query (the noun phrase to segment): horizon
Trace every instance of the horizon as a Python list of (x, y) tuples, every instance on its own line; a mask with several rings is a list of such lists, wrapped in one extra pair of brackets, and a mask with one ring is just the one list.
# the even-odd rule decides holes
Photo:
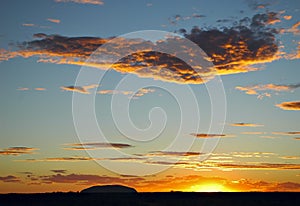
[(0, 180), (0, 194), (25, 193), (77, 192), (94, 185), (125, 185), (141, 192), (270, 192), (300, 192), (300, 115), (300, 70), (300, 3), (296, 0), (286, 1), (258, 0), (231, 0), (224, 3), (217, 0), (181, 1), (131, 0), (127, 1), (107, 0), (55, 0), (33, 1), (2, 0), (0, 10), (1, 20), (0, 45), (1, 100), (0, 113), (0, 157), (1, 161)]

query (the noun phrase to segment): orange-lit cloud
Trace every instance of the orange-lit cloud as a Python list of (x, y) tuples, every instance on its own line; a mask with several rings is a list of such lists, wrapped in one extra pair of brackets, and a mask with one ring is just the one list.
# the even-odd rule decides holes
[(99, 85), (97, 84), (91, 84), (93, 85), (81, 86), (64, 86), (60, 87), (61, 89), (65, 91), (69, 91), (76, 92), (84, 94), (90, 94), (90, 91), (88, 90), (93, 89), (99, 87)]
[(300, 137), (296, 137), (293, 139), (297, 140), (300, 140)]
[(228, 137), (224, 134), (213, 134), (199, 133), (192, 133), (191, 135), (198, 138), (215, 138), (224, 137)]
[(294, 101), (290, 102), (283, 102), (279, 104), (276, 104), (276, 106), (284, 110), (300, 110), (300, 101)]
[(39, 150), (36, 148), (35, 148), (19, 146), (20, 147), (11, 147), (0, 150), (0, 155), (11, 155), (16, 156), (26, 154), (33, 154), (35, 150)]
[(116, 148), (120, 149), (125, 148), (129, 148), (133, 146), (128, 144), (122, 143), (106, 143), (94, 142), (90, 142), (88, 143), (82, 143), (66, 144), (71, 147), (67, 147), (63, 149), (70, 150), (92, 150), (104, 148)]
[[(267, 97), (271, 97), (271, 93), (270, 95), (269, 91), (275, 91), (277, 92), (284, 91), (290, 91), (294, 89), (296, 89), (300, 87), (300, 84), (292, 84), (288, 85), (278, 84), (267, 84), (263, 85), (256, 85), (243, 87), (241, 86), (234, 87), (238, 90), (243, 91), (247, 94), (252, 95), (257, 95), (257, 97), (261, 99), (262, 98), (265, 96)], [(264, 91), (268, 91), (269, 92), (262, 92)]]
[(47, 18), (47, 21), (58, 24), (60, 23), (60, 20), (59, 19)]
[[(26, 91), (30, 90), (30, 88), (24, 87), (20, 87), (16, 90), (21, 91)], [(40, 87), (36, 87), (38, 88), (33, 88), (34, 90), (39, 91), (46, 91), (46, 88)]]
[(286, 20), (288, 20), (292, 19), (292, 16), (291, 15), (286, 15), (282, 17)]
[[(94, 67), (101, 69), (107, 69), (111, 68), (122, 73), (132, 73), (139, 76), (184, 84), (200, 84), (206, 82), (215, 74), (223, 75), (237, 73), (253, 71), (258, 70), (254, 65), (273, 61), (279, 58), (276, 36), (278, 32), (274, 29), (270, 29), (268, 25), (275, 21), (277, 17), (275, 13), (270, 12), (265, 14), (257, 14), (251, 19), (243, 19), (235, 25), (227, 28), (219, 29), (214, 28), (210, 29), (200, 29), (196, 27), (189, 32), (183, 29), (180, 30), (186, 38), (192, 41), (196, 44), (207, 54), (208, 58), (204, 58), (201, 63), (193, 61), (188, 62), (190, 65), (183, 61), (174, 57), (174, 54), (188, 55), (191, 60), (194, 60), (193, 56), (204, 57), (191, 48), (185, 46), (183, 38), (177, 37), (171, 37), (155, 42), (146, 41), (141, 39), (128, 39), (120, 38), (114, 39), (114, 43), (106, 45), (99, 50), (102, 54), (107, 55), (108, 59), (112, 56), (116, 57), (129, 52), (136, 52), (122, 59), (113, 65), (107, 60), (101, 62), (94, 60), (87, 62), (86, 61), (94, 51), (107, 42), (112, 38), (80, 37), (68, 37), (56, 35), (47, 35), (41, 33), (34, 35), (39, 40), (28, 41), (17, 45), (18, 49), (14, 51), (9, 51), (2, 49), (0, 52), (0, 61), (7, 60), (19, 56), (26, 58), (36, 56), (41, 58), (37, 61), (50, 63), (82, 65)], [(178, 47), (173, 55), (154, 51), (167, 49), (175, 45)], [(208, 64), (208, 62), (214, 63), (214, 68), (203, 66)]]
[(299, 21), (295, 23), (292, 27), (288, 29), (284, 29), (283, 32), (286, 32), (291, 33), (295, 35), (300, 34), (300, 28), (299, 30), (300, 22), (300, 21)]
[(82, 4), (89, 4), (98, 5), (102, 5), (105, 3), (101, 0), (55, 0), (55, 2), (63, 2), (67, 3), (65, 2), (70, 2)]
[[(69, 185), (71, 189), (76, 185), (82, 185), (81, 189), (94, 185), (120, 184), (129, 186), (134, 188), (139, 192), (159, 192), (182, 191), (190, 191), (197, 192), (201, 188), (207, 188), (200, 191), (209, 191), (211, 185), (218, 185), (222, 190), (220, 191), (258, 191), (262, 192), (271, 191), (288, 191), (293, 192), (300, 191), (300, 184), (295, 182), (268, 182), (260, 180), (235, 179), (231, 180), (225, 178), (212, 176), (206, 177), (199, 175), (188, 175), (174, 176), (170, 175), (163, 177), (152, 178), (131, 176), (112, 176), (93, 174), (80, 174), (73, 173), (69, 174), (60, 174), (36, 176), (33, 180), (30, 179), (26, 180), (27, 185), (31, 185), (33, 182), (36, 185), (46, 184), (47, 185), (56, 183), (59, 188), (59, 184)], [(19, 180), (22, 178), (10, 175), (6, 177), (0, 177), (0, 179), (9, 180)]]
[(258, 127), (263, 126), (265, 125), (250, 123), (245, 123), (239, 122), (241, 123), (234, 123), (230, 124), (231, 126), (242, 127)]
[(45, 91), (47, 89), (45, 88), (37, 87), (39, 88), (34, 88), (34, 90), (39, 91)]

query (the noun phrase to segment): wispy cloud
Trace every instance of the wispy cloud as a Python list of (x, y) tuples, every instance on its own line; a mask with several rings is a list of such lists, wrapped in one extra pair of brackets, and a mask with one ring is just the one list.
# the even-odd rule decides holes
[(63, 149), (70, 150), (91, 150), (107, 148), (116, 148), (120, 149), (124, 148), (128, 148), (132, 147), (132, 145), (123, 143), (106, 143), (94, 142), (91, 142), (87, 143), (78, 143), (68, 144), (66, 145), (70, 146)]
[(300, 101), (294, 101), (290, 102), (283, 102), (279, 104), (276, 104), (276, 106), (284, 110), (300, 110)]
[(241, 122), (237, 123), (234, 123), (230, 124), (231, 126), (240, 127), (259, 127), (264, 126), (264, 125), (252, 123), (246, 123)]
[(15, 161), (24, 162), (72, 162), (85, 161), (89, 161), (96, 160), (90, 157), (78, 156), (72, 156), (70, 157), (50, 157), (42, 159), (31, 159), (17, 160)]
[(227, 137), (227, 135), (223, 134), (213, 134), (199, 133), (191, 133), (192, 136), (199, 138), (214, 138)]
[(300, 159), (300, 156), (283, 156), (279, 158), (283, 159), (294, 160)]
[(104, 4), (103, 0), (55, 0), (55, 2), (66, 2), (64, 3), (71, 2), (81, 4), (89, 4), (98, 5), (102, 5)]
[(26, 154), (33, 154), (34, 152), (35, 151), (39, 149), (35, 148), (19, 146), (20, 147), (11, 147), (0, 150), (0, 155), (11, 155), (16, 156)]
[(47, 18), (47, 21), (58, 24), (61, 22), (59, 19)]
[[(30, 88), (26, 87), (20, 87), (16, 89), (19, 91), (27, 91), (32, 90)], [(35, 87), (37, 88), (33, 88), (33, 90), (40, 91), (46, 91), (46, 88), (40, 87)]]
[(272, 132), (272, 134), (277, 135), (300, 135), (300, 131), (290, 131), (286, 132)]
[(296, 89), (300, 87), (300, 83), (296, 84), (288, 84), (271, 84), (247, 86), (243, 87), (244, 86), (240, 86), (234, 87), (238, 90), (243, 91), (247, 94), (252, 95), (258, 95), (256, 96), (260, 99), (264, 97), (271, 97), (271, 91), (279, 92), (284, 91), (290, 91)]
[(64, 91), (69, 91), (76, 92), (84, 94), (90, 94), (90, 91), (88, 90), (93, 89), (99, 87), (99, 85), (97, 84), (90, 84), (92, 85), (82, 86), (65, 86), (59, 87)]
[(126, 90), (128, 91), (120, 90), (101, 90), (96, 93), (100, 94), (120, 94), (128, 96), (132, 96), (132, 98), (137, 98), (145, 95), (146, 94), (155, 92), (155, 89), (149, 88), (143, 88), (139, 90), (134, 94), (134, 92), (132, 91)]

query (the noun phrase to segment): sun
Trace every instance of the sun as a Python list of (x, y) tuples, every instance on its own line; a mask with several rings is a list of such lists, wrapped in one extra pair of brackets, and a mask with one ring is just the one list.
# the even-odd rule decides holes
[(229, 192), (230, 190), (222, 185), (221, 184), (213, 183), (209, 183), (207, 184), (195, 185), (190, 187), (190, 191), (199, 192)]

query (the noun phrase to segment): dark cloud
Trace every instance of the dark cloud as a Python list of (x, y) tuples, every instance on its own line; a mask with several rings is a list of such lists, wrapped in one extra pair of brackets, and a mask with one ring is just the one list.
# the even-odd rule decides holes
[(276, 106), (284, 110), (300, 110), (300, 101), (294, 101), (290, 102), (283, 102), (279, 104), (276, 104)]
[(259, 127), (264, 125), (252, 123), (246, 123), (240, 122), (238, 123), (234, 123), (230, 124), (231, 126), (244, 127)]
[(184, 34), (185, 37), (191, 40), (201, 47), (212, 60), (219, 74), (227, 74), (245, 72), (253, 70), (252, 65), (256, 63), (261, 63), (273, 61), (273, 60), (278, 58), (276, 55), (278, 51), (278, 47), (276, 39), (277, 30), (269, 27), (268, 25), (277, 20), (276, 13), (271, 12), (264, 14), (257, 14), (251, 18), (245, 18), (239, 21), (236, 26), (221, 29), (215, 28), (206, 30), (195, 27), (188, 33)]
[(64, 174), (68, 171), (66, 170), (58, 169), (60, 170), (51, 170), (52, 172), (60, 174)]
[(78, 156), (74, 156), (72, 157), (52, 157), (41, 159), (31, 159), (19, 160), (17, 161), (26, 162), (61, 162), (59, 161), (66, 162), (71, 162), (86, 161), (90, 161), (94, 160), (94, 159), (90, 157)]
[(64, 86), (60, 87), (61, 89), (65, 91), (69, 91), (76, 92), (84, 94), (90, 94), (90, 91), (88, 90), (93, 89), (99, 87), (99, 85), (97, 84), (90, 84), (92, 85), (82, 86)]
[(64, 148), (64, 149), (71, 150), (87, 150), (87, 149), (91, 150), (105, 148), (116, 148), (120, 149), (125, 148), (129, 148), (133, 146), (128, 144), (122, 143), (110, 143), (94, 142), (90, 142), (88, 143), (80, 143), (66, 144), (71, 147), (67, 147), (69, 148)]
[(0, 181), (8, 183), (17, 183), (22, 181), (17, 177), (12, 175), (7, 175), (9, 176), (0, 176)]
[(300, 135), (300, 131), (291, 131), (287, 132), (272, 132), (272, 134), (279, 135)]
[(192, 133), (191, 135), (198, 138), (215, 138), (226, 137), (226, 135), (224, 134), (213, 134), (199, 133)]
[(144, 156), (159, 156), (157, 157), (166, 156), (198, 156), (204, 153), (196, 152), (183, 152), (167, 151), (153, 151), (148, 153)]
[(26, 154), (33, 154), (35, 150), (39, 150), (37, 148), (25, 147), (22, 146), (18, 147), (12, 147), (6, 148), (2, 150), (0, 150), (0, 155), (12, 155), (16, 156)]

